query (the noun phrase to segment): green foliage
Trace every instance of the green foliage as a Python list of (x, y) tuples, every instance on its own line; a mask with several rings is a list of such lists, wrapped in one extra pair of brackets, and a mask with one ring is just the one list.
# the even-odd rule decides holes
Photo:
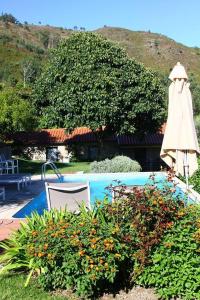
[[(198, 168), (198, 169), (189, 179), (189, 184), (192, 185), (193, 185), (193, 189), (199, 193), (200, 193), (200, 168)], [(200, 167), (200, 158), (198, 158), (198, 164)]]
[(33, 106), (29, 98), (29, 91), (18, 87), (3, 87), (0, 93), (1, 112), (0, 117), (0, 133), (4, 135), (10, 132), (24, 130), (30, 130), (36, 126), (36, 120), (35, 111)]
[(190, 87), (191, 89), (193, 101), (194, 113), (194, 115), (199, 115), (200, 113), (200, 104), (199, 100), (200, 96), (200, 85), (198, 80), (196, 76), (192, 73), (193, 74), (189, 74)]
[[(179, 210), (184, 205), (179, 199), (173, 200), (174, 186), (157, 189), (154, 185), (154, 178), (152, 175), (150, 184), (143, 188), (136, 187), (128, 191), (123, 188), (119, 190), (114, 203), (97, 202), (93, 210), (87, 211), (83, 205), (78, 215), (65, 211), (55, 211), (45, 212), (43, 216), (33, 214), (18, 232), (14, 234), (15, 243), (6, 242), (1, 245), (6, 249), (0, 262), (4, 264), (3, 270), (14, 269), (17, 261), (24, 262), (26, 270), (37, 271), (39, 283), (46, 289), (50, 290), (60, 288), (65, 289), (69, 288), (83, 297), (93, 296), (97, 298), (98, 293), (111, 290), (114, 286), (119, 288), (130, 286), (131, 277), (135, 278), (141, 273), (148, 260), (149, 253), (159, 242), (165, 231), (172, 227), (177, 217), (181, 217)], [(20, 245), (21, 252), (14, 249)], [(16, 254), (9, 256), (11, 252)], [(29, 275), (27, 282), (31, 279)]]
[[(63, 173), (82, 171), (85, 172), (89, 172), (89, 162), (75, 162), (67, 163), (56, 162), (56, 165), (60, 172)], [(35, 161), (20, 158), (19, 161), (19, 169), (21, 173), (24, 173), (39, 174), (37, 175), (41, 174), (41, 170), (42, 164), (45, 162), (41, 161)], [(47, 173), (53, 173), (52, 169), (47, 169)], [(16, 152), (15, 150), (15, 154), (19, 154)]]
[(70, 297), (68, 298), (60, 296), (54, 296), (46, 292), (45, 292), (38, 288), (38, 284), (35, 280), (31, 280), (31, 285), (30, 285), (26, 288), (24, 288), (24, 282), (26, 279), (26, 275), (22, 274), (12, 274), (12, 276), (2, 276), (0, 282), (1, 300), (30, 300), (28, 299), (35, 300), (78, 300)]
[(156, 287), (157, 291), (162, 299), (170, 299), (178, 297), (182, 299), (200, 299), (200, 271), (199, 267), (200, 263), (200, 232), (199, 228), (200, 222), (200, 205), (196, 205), (184, 209), (177, 214), (183, 218), (176, 220), (174, 225), (164, 237), (161, 242), (152, 253), (149, 265), (144, 270), (144, 271), (137, 281), (139, 284)]
[(49, 43), (49, 38), (50, 34), (49, 31), (45, 30), (41, 31), (39, 33), (39, 38), (41, 41), (44, 47), (47, 48)]
[(31, 57), (24, 59), (21, 62), (21, 71), (23, 78), (24, 87), (26, 87), (27, 84), (33, 83), (36, 79), (36, 78), (41, 71), (40, 69), (40, 65), (38, 61), (38, 59), (35, 59)]
[(87, 32), (80, 32), (72, 34), (68, 39), (62, 41), (57, 48), (52, 51), (50, 59), (37, 83), (35, 87), (35, 103), (40, 109), (42, 127), (50, 127), (54, 126), (63, 127), (70, 129), (81, 126), (85, 126), (90, 127), (93, 131), (104, 126), (113, 131), (119, 133), (132, 133), (136, 131), (147, 132), (155, 129), (162, 123), (164, 115), (163, 95), (164, 95), (160, 82), (153, 72), (147, 69), (141, 64), (132, 59), (129, 59), (125, 52), (117, 45), (96, 34)]
[(117, 156), (112, 159), (106, 159), (102, 161), (99, 162), (95, 161), (90, 164), (90, 171), (93, 173), (107, 173), (126, 172), (139, 172), (141, 169), (141, 167), (137, 161), (131, 159), (131, 158), (124, 156)]

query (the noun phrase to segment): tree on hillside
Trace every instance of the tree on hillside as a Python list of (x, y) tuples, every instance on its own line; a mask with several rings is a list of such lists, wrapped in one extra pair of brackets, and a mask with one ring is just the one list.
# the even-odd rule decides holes
[(1, 114), (0, 115), (0, 136), (3, 136), (8, 133), (16, 131), (29, 130), (33, 129), (36, 125), (36, 116), (34, 108), (30, 101), (28, 91), (25, 90), (18, 87), (12, 88), (14, 87), (2, 87), (0, 91)]
[(23, 78), (23, 83), (24, 89), (28, 83), (33, 83), (36, 78), (36, 77), (40, 71), (40, 66), (38, 60), (37, 60), (32, 57), (27, 57), (21, 61), (21, 71)]
[(141, 64), (132, 59), (129, 59), (124, 51), (117, 45), (94, 33), (82, 32), (72, 34), (68, 39), (61, 42), (58, 47), (51, 52), (51, 57), (42, 74), (36, 83), (35, 88), (35, 103), (41, 113), (40, 126), (47, 127), (65, 127), (69, 129), (73, 129), (79, 126), (86, 126), (94, 130), (103, 128), (105, 126), (110, 130), (116, 133), (133, 133), (137, 131), (144, 133), (155, 130), (162, 123), (165, 112), (163, 98), (164, 92), (159, 80), (152, 71), (148, 70)]
[(13, 23), (14, 24), (19, 24), (19, 22), (12, 14), (2, 13), (0, 17), (0, 21)]

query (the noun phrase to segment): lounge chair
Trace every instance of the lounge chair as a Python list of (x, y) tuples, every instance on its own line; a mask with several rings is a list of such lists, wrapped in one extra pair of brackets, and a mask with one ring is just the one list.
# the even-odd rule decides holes
[(5, 188), (4, 187), (0, 187), (0, 196), (2, 196), (2, 199), (5, 200)]
[(80, 206), (82, 202), (84, 202), (87, 208), (90, 209), (90, 194), (89, 183), (49, 183), (45, 183), (48, 208), (50, 210), (51, 208), (62, 209), (66, 208), (70, 211), (74, 212), (78, 212)]
[(22, 187), (23, 187), (27, 185), (28, 181), (30, 182), (31, 178), (31, 176), (32, 175), (23, 173), (21, 174), (1, 174), (0, 177), (0, 183), (5, 184), (3, 185), (10, 184), (17, 184), (17, 188), (19, 192), (20, 190), (20, 183)]

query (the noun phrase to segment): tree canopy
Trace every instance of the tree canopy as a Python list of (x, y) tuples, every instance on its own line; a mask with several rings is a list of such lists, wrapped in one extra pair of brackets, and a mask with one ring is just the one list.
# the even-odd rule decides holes
[(34, 108), (30, 101), (28, 91), (19, 87), (9, 87), (1, 86), (0, 95), (1, 110), (0, 117), (0, 136), (4, 136), (8, 133), (15, 131), (29, 130), (34, 128), (36, 125), (36, 116)]
[(152, 131), (162, 123), (165, 112), (164, 101), (164, 92), (161, 84), (158, 78), (153, 72), (134, 60), (129, 58), (123, 49), (116, 44), (104, 38), (97, 34), (86, 32), (73, 33), (68, 39), (62, 41), (56, 49), (52, 50), (50, 58), (35, 86), (35, 103), (40, 112), (40, 126), (45, 127), (64, 127), (70, 130), (80, 126), (86, 126), (94, 130), (105, 126), (109, 129), (116, 133), (133, 133), (137, 131), (144, 132)]

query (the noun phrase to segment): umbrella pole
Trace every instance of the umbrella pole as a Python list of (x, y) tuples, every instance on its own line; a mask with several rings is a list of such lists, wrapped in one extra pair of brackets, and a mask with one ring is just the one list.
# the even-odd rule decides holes
[(184, 154), (184, 170), (186, 181), (186, 187), (188, 191), (189, 188), (189, 167), (188, 160), (187, 149)]

